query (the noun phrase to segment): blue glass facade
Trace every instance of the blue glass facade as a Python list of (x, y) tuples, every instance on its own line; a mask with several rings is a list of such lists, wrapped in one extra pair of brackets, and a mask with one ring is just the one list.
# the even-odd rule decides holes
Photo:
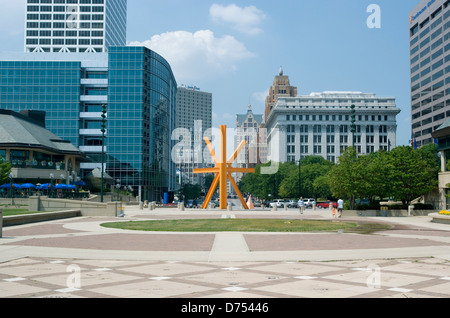
[(80, 96), (80, 62), (18, 61), (0, 61), (0, 108), (19, 112), (25, 110), (35, 110), (46, 111), (46, 128), (61, 138), (69, 141), (75, 146), (79, 147), (79, 118)]
[(0, 108), (16, 111), (29, 110), (40, 110), (46, 112), (46, 125), (48, 129), (61, 138), (69, 141), (86, 153), (92, 162), (82, 164), (82, 176), (101, 166), (102, 139), (100, 130), (101, 118), (101, 105), (108, 104), (108, 114), (106, 146), (107, 158), (106, 171), (114, 180), (119, 179), (122, 185), (130, 185), (136, 190), (141, 187), (142, 200), (158, 201), (164, 197), (164, 193), (173, 191), (176, 186), (176, 168), (171, 159), (171, 151), (173, 144), (171, 134), (175, 127), (175, 121), (177, 84), (169, 64), (161, 56), (144, 47), (110, 47), (108, 54), (96, 53), (68, 54), (42, 53), (42, 57), (32, 54), (27, 54), (8, 57), (8, 61), (0, 61)]
[(175, 110), (177, 85), (169, 64), (158, 54), (143, 47), (111, 47), (109, 51), (108, 115), (108, 139), (106, 144), (108, 149), (108, 157), (107, 172), (115, 179), (119, 179), (128, 184), (138, 186), (143, 186), (143, 195), (144, 199), (160, 201), (164, 194), (175, 187), (175, 166), (170, 157), (172, 145), (171, 134), (175, 126)]

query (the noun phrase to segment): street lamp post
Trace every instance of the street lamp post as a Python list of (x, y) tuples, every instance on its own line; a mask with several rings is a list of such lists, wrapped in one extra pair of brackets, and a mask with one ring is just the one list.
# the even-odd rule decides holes
[(107, 111), (107, 107), (104, 103), (102, 106), (102, 116), (101, 114), (102, 120), (101, 130), (102, 134), (102, 148), (101, 177), (101, 201), (103, 204), (104, 200), (104, 178), (105, 158), (105, 141), (106, 125)]
[(51, 199), (53, 196), (53, 192), (54, 178), (54, 174), (52, 173), (50, 173), (50, 195)]
[(355, 142), (356, 124), (356, 113), (355, 109), (356, 107), (355, 105), (351, 105), (351, 120), (352, 126), (351, 124), (352, 139), (352, 143), (353, 149), (355, 146)]
[(299, 185), (298, 183), (299, 191), (299, 201), (302, 197), (301, 192), (301, 158), (298, 162), (299, 168)]
[(10, 197), (12, 200), (13, 196), (13, 179), (14, 177), (12, 173), (9, 174), (10, 184)]

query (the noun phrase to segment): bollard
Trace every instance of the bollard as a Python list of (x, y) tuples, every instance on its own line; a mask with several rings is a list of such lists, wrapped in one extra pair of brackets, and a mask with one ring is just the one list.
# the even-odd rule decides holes
[(140, 202), (139, 205), (139, 209), (142, 210), (143, 210), (143, 202)]
[(230, 204), (228, 204), (228, 211), (232, 211), (232, 205)]
[(284, 205), (284, 211), (287, 211), (288, 209), (287, 205)]
[(2, 234), (3, 222), (3, 208), (0, 207), (0, 238), (2, 238)]
[(277, 210), (277, 206), (275, 203), (273, 206), (273, 211), (276, 212)]

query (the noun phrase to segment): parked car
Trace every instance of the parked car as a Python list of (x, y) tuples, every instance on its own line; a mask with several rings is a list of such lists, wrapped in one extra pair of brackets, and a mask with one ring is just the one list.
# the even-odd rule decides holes
[(271, 204), (270, 202), (270, 207), (272, 207), (276, 205), (279, 208), (283, 208), (285, 204), (284, 200), (274, 200)]
[(328, 209), (331, 203), (335, 209), (336, 208), (338, 207), (338, 204), (334, 202), (327, 202), (325, 203), (319, 203), (317, 204), (317, 208), (322, 209)]
[(312, 208), (315, 203), (315, 199), (307, 198), (308, 199), (304, 199), (304, 204), (305, 208)]
[(185, 207), (188, 208), (198, 208), (202, 206), (201, 203), (199, 206), (199, 202), (201, 201), (193, 200), (187, 200), (189, 201), (185, 202)]
[(298, 203), (294, 200), (290, 200), (286, 202), (286, 204), (288, 207), (289, 208), (296, 208)]

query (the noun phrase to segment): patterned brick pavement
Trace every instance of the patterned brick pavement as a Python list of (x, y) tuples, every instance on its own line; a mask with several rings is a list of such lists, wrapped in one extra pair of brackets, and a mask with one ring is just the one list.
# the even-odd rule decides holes
[[(325, 234), (229, 233), (156, 233), (126, 232), (101, 228), (100, 223), (118, 219), (98, 218), (79, 218), (5, 228), (0, 243), (0, 298), (117, 298), (237, 299), (280, 298), (410, 298), (448, 298), (450, 294), (450, 227), (432, 224), (425, 218), (410, 218), (383, 220), (395, 224), (392, 230), (370, 235), (329, 233)], [(166, 210), (152, 213), (128, 210), (126, 220), (216, 217), (230, 217), (214, 213), (201, 215), (196, 211), (181, 213)], [(294, 212), (282, 214), (255, 212), (249, 215), (232, 212), (232, 217), (323, 218), (327, 216), (312, 214), (300, 216)]]

